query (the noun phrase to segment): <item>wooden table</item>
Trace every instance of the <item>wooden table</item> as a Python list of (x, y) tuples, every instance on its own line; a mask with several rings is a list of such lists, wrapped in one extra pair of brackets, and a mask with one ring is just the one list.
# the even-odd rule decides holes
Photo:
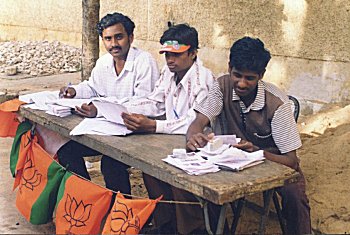
[(282, 165), (267, 160), (262, 164), (244, 170), (240, 172), (221, 171), (216, 173), (207, 174), (199, 176), (192, 176), (187, 174), (183, 171), (164, 162), (161, 159), (172, 153), (172, 148), (185, 148), (185, 137), (181, 135), (151, 134), (133, 134), (125, 137), (115, 136), (101, 136), (95, 135), (69, 136), (69, 132), (83, 119), (75, 115), (62, 118), (46, 114), (45, 112), (21, 107), (19, 111), (21, 115), (30, 120), (87, 146), (124, 163), (139, 169), (146, 173), (172, 185), (190, 192), (196, 196), (202, 199), (222, 206), (222, 217), (219, 223), (217, 233), (222, 231), (227, 206), (238, 199), (253, 194), (270, 190), (283, 185), (288, 181), (297, 177), (298, 173), (291, 169)]

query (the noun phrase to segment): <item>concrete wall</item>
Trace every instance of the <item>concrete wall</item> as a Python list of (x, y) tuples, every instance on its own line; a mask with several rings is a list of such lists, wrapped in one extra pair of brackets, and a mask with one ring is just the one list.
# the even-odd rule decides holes
[[(143, 0), (125, 1), (101, 0), (100, 17), (110, 12), (119, 11), (130, 16), (136, 24), (135, 37), (135, 45), (139, 47), (150, 51), (158, 60), (160, 65), (164, 65), (164, 59), (157, 52), (159, 45), (158, 40), (167, 26), (168, 21), (179, 23), (186, 22), (198, 29), (200, 40), (200, 50), (199, 55), (206, 65), (217, 75), (227, 72), (228, 51), (233, 41), (245, 35), (253, 36), (262, 39), (270, 50), (273, 56), (264, 79), (272, 82), (301, 99), (304, 105), (309, 105), (314, 111), (326, 103), (344, 101), (350, 103), (350, 0), (223, 0), (219, 1), (209, 0), (169, 0), (165, 1), (155, 0)], [(81, 1), (62, 0), (58, 1), (50, 0), (38, 0), (34, 1), (18, 0), (1, 0), (0, 5), (0, 41), (15, 40), (57, 40), (80, 47), (81, 43)]]

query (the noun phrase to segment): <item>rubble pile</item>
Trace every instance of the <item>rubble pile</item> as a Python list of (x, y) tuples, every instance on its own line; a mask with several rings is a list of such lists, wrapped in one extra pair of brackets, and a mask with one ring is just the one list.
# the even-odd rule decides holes
[(27, 41), (23, 42), (15, 41), (9, 42), (0, 42), (0, 74), (13, 75), (19, 73), (26, 74), (32, 77), (39, 76), (57, 74), (71, 72), (76, 72), (81, 70), (81, 49), (70, 46), (57, 41), (50, 42), (46, 41)]

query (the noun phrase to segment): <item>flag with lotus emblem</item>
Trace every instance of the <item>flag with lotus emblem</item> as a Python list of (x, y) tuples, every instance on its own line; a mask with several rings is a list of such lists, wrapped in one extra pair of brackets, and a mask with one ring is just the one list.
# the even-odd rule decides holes
[(29, 131), (23, 135), (20, 148), (19, 159), (17, 163), (18, 168), (17, 169), (15, 185), (19, 185), (16, 198), (16, 205), (18, 209), (29, 222), (33, 224), (43, 224), (51, 221), (57, 198), (57, 194), (60, 183), (65, 173), (65, 169), (52, 159), (50, 155), (38, 144), (36, 136), (32, 136), (31, 131)]
[(107, 213), (110, 206), (112, 195), (113, 193), (109, 190), (77, 176), (67, 171), (60, 186), (57, 198), (56, 215), (56, 234), (100, 234), (101, 226), (101, 222)]
[(19, 111), (18, 110), (20, 106), (21, 105), (25, 103), (17, 99), (13, 99), (0, 104), (0, 124), (1, 122), (0, 129), (0, 137), (14, 137), (16, 133), (17, 128), (19, 124), (18, 120), (17, 119), (17, 114), (13, 112)]
[(161, 198), (160, 196), (157, 200), (145, 199), (128, 199), (124, 198), (122, 194), (118, 193), (115, 201), (110, 213), (107, 218), (102, 234), (138, 234), (154, 210), (157, 203)]
[(10, 168), (13, 178), (15, 175), (16, 167), (19, 156), (21, 143), (22, 137), (24, 134), (30, 130), (32, 126), (28, 121), (23, 121), (25, 122), (20, 123), (17, 129), (16, 134), (14, 138), (11, 150), (10, 157)]

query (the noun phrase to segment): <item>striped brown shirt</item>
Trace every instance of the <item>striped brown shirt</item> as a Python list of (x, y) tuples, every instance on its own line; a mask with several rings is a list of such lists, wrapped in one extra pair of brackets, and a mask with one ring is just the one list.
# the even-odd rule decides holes
[[(258, 83), (258, 88), (257, 95), (254, 102), (247, 108), (233, 89), (230, 89), (230, 94), (232, 90), (232, 107), (239, 104), (238, 109), (231, 109), (231, 112), (241, 112), (241, 115), (235, 115), (242, 117), (249, 116), (250, 113), (254, 113), (253, 117), (257, 117), (257, 121), (260, 117), (256, 115), (265, 115), (267, 114), (260, 111), (266, 109), (271, 110), (270, 106), (274, 106), (271, 118), (261, 117), (263, 119), (265, 118), (267, 124), (261, 124), (265, 126), (259, 127), (254, 121), (255, 129), (263, 129), (269, 130), (261, 133), (256, 132), (252, 133), (256, 138), (249, 139), (249, 137), (245, 138), (251, 141), (260, 148), (259, 143), (263, 143), (265, 139), (271, 137), (274, 144), (282, 154), (295, 150), (301, 147), (301, 142), (296, 123), (292, 111), (293, 104), (289, 100), (286, 94), (272, 84), (260, 80)], [(202, 113), (209, 118), (212, 124), (217, 124), (218, 118), (228, 107), (224, 107), (224, 97), (222, 81), (226, 80), (229, 84), (230, 82), (229, 76), (226, 75), (215, 81), (206, 99), (195, 107), (195, 111)], [(273, 104), (266, 103), (267, 96), (271, 100), (278, 101)], [(238, 124), (242, 130), (241, 124), (246, 121), (241, 122), (240, 118), (235, 119)], [(230, 126), (230, 122), (226, 120), (225, 126)], [(221, 134), (229, 134), (229, 133), (222, 131)], [(219, 82), (221, 79), (221, 87)], [(248, 125), (246, 129), (250, 129)], [(250, 126), (249, 122), (246, 123)]]

